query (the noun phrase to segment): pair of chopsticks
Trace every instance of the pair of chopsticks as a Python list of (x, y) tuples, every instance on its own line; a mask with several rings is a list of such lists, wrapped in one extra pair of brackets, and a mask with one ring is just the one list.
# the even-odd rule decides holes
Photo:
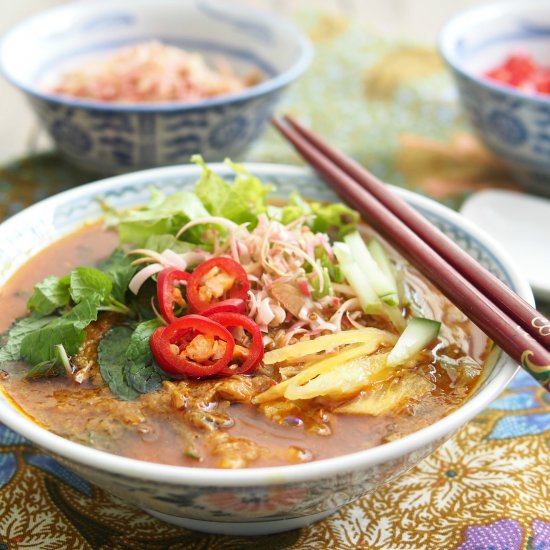
[(550, 392), (550, 321), (512, 291), (498, 279), (479, 264), (445, 235), (372, 174), (353, 160), (334, 148), (314, 133), (288, 115), (283, 119), (273, 118), (272, 123), (341, 198), (360, 213), (368, 223), (389, 241), (410, 263), (414, 265), (505, 352), (516, 361)]

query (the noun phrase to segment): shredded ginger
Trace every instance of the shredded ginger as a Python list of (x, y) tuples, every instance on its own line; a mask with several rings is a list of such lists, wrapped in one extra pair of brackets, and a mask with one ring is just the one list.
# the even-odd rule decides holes
[(219, 95), (237, 92), (255, 83), (258, 79), (253, 75), (243, 78), (236, 76), (225, 60), (219, 60), (215, 68), (208, 65), (202, 55), (152, 41), (122, 49), (101, 59), (91, 61), (78, 68), (64, 74), (52, 91), (61, 94), (86, 99), (114, 102), (161, 102), (178, 101), (191, 102)]

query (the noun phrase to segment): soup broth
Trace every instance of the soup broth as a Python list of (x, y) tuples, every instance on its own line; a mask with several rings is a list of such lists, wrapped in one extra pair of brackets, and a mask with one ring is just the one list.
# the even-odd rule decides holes
[[(97, 343), (110, 328), (121, 323), (121, 314), (105, 312), (87, 330), (86, 340), (76, 360), (78, 367), (88, 369), (88, 376), (79, 383), (67, 377), (25, 379), (28, 367), (20, 362), (10, 362), (0, 365), (2, 377), (0, 387), (21, 410), (38, 424), (65, 438), (106, 451), (131, 458), (173, 465), (228, 468), (290, 464), (332, 457), (365, 449), (393, 440), (432, 424), (461, 404), (476, 384), (490, 344), (486, 336), (410, 266), (403, 266), (411, 301), (425, 316), (443, 321), (437, 341), (416, 362), (412, 370), (429, 384), (429, 389), (397, 410), (381, 415), (339, 414), (334, 411), (345, 398), (336, 402), (321, 395), (311, 399), (254, 401), (258, 396), (282, 380), (280, 371), (272, 365), (262, 365), (254, 373), (227, 377), (164, 380), (160, 389), (129, 400), (117, 399), (97, 372)], [(6, 331), (15, 319), (27, 314), (27, 303), (35, 283), (50, 275), (63, 275), (76, 266), (96, 264), (110, 255), (117, 243), (117, 235), (96, 224), (87, 226), (49, 247), (22, 267), (1, 290), (0, 330)], [(380, 321), (373, 321), (381, 330)]]

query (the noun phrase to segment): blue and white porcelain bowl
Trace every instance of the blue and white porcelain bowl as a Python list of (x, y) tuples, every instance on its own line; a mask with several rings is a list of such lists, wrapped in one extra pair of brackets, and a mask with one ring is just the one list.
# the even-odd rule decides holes
[[(343, 456), (296, 465), (232, 470), (180, 467), (146, 462), (109, 454), (62, 438), (46, 430), (28, 418), (0, 391), (0, 421), (55, 457), (59, 462), (89, 481), (166, 521), (189, 528), (214, 533), (252, 535), (273, 533), (301, 527), (330, 515), (346, 504), (370, 492), (409, 469), (437, 448), (459, 428), (489, 404), (507, 385), (518, 368), (512, 360), (495, 347), (484, 370), (483, 380), (472, 395), (456, 410), (437, 422), (399, 440)], [(23, 211), (0, 225), (0, 287), (24, 262), (54, 241), (78, 228), (84, 221), (97, 219), (102, 214), (97, 199), (101, 197), (117, 208), (145, 203), (149, 196), (148, 188), (152, 183), (166, 193), (191, 189), (200, 174), (200, 167), (188, 165), (155, 169), (119, 176), (76, 188), (43, 201)], [(493, 240), (462, 216), (426, 198), (400, 189), (396, 191), (482, 264), (532, 304), (533, 297), (527, 282)], [(264, 181), (275, 184), (279, 198), (287, 198), (292, 190), (299, 189), (304, 195), (330, 201), (336, 198), (319, 179), (307, 170), (288, 166), (252, 164), (247, 168)], [(212, 165), (215, 172), (232, 177), (226, 165)]]
[(449, 21), (442, 29), (439, 39), (440, 51), (455, 77), (463, 107), (480, 138), (497, 156), (514, 170), (519, 180), (530, 190), (550, 196), (550, 96), (529, 94), (488, 80), (480, 75), (500, 64), (512, 53), (528, 54), (543, 66), (550, 66), (550, 0), (509, 0), (504, 2), (485, 5), (461, 13)]
[[(5, 35), (0, 47), (0, 63), (5, 77), (25, 93), (32, 107), (62, 153), (79, 167), (107, 174), (188, 162), (191, 154), (200, 152), (206, 160), (215, 161), (230, 157), (237, 161), (246, 149), (262, 132), (282, 91), (308, 67), (312, 57), (312, 47), (308, 39), (291, 24), (272, 14), (221, 0), (95, 0), (91, 2), (72, 2), (44, 12), (20, 23)], [(224, 58), (238, 75), (259, 72), (263, 77), (259, 83), (241, 92), (191, 103), (177, 102), (166, 103), (118, 104), (76, 99), (51, 93), (47, 87), (66, 69), (88, 59), (104, 55), (119, 48), (152, 39), (201, 53), (208, 59)]]

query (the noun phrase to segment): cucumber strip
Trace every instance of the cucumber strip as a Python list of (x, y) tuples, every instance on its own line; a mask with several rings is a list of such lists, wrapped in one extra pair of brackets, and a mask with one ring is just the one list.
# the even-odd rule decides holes
[(376, 237), (372, 237), (367, 243), (367, 247), (372, 257), (380, 269), (386, 276), (397, 292), (396, 270), (392, 263), (387, 251), (383, 244)]
[(356, 231), (349, 234), (344, 238), (344, 242), (349, 246), (354, 260), (358, 265), (365, 277), (367, 277), (372, 287), (380, 299), (385, 303), (389, 305), (394, 306), (398, 304), (398, 300), (397, 289), (393, 278), (389, 278), (381, 269), (373, 258), (364, 240), (358, 232)]
[(407, 323), (406, 319), (403, 317), (402, 312), (398, 306), (391, 306), (384, 304), (382, 313), (386, 315), (396, 329), (401, 333), (406, 329)]
[(376, 237), (372, 237), (367, 243), (367, 247), (371, 255), (382, 271), (388, 278), (393, 279), (395, 278), (394, 269), (393, 265), (384, 246), (382, 244)]
[(346, 243), (340, 242), (333, 243), (333, 251), (338, 261), (343, 274), (346, 279), (355, 292), (363, 309), (367, 313), (375, 313), (382, 304), (381, 304), (377, 294), (372, 287), (369, 281), (362, 272), (359, 266), (354, 260), (350, 248)]
[(413, 317), (399, 338), (395, 346), (388, 356), (387, 361), (388, 366), (396, 366), (409, 360), (437, 337), (440, 329), (441, 323), (433, 320), (417, 317)]

